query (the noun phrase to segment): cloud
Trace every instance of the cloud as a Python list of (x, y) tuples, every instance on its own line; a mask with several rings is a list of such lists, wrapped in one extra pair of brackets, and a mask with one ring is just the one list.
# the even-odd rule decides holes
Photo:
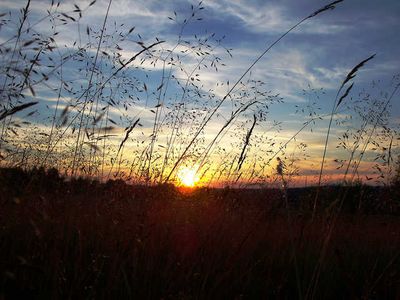
[(258, 5), (253, 3), (249, 3), (249, 1), (238, 0), (230, 1), (225, 0), (221, 1), (206, 1), (205, 6), (213, 10), (215, 14), (225, 19), (234, 18), (239, 19), (242, 24), (248, 29), (260, 32), (267, 30), (270, 31), (282, 30), (282, 27), (288, 26), (288, 23), (283, 16), (282, 8), (278, 6), (266, 3), (262, 5)]
[[(349, 70), (361, 60), (374, 52), (379, 53), (375, 59), (361, 70), (354, 79), (355, 85), (354, 93), (368, 88), (367, 83), (374, 77), (385, 80), (399, 70), (399, 61), (397, 57), (400, 41), (395, 32), (398, 24), (398, 6), (389, 1), (384, 5), (377, 5), (375, 1), (355, 1), (350, 1), (336, 10), (309, 20), (280, 42), (260, 60), (243, 80), (262, 80), (265, 84), (264, 89), (272, 94), (279, 94), (287, 103), (270, 107), (267, 122), (256, 126), (253, 134), (276, 140), (274, 148), (290, 139), (302, 125), (305, 120), (304, 116), (291, 114), (294, 109), (293, 104), (309, 101), (301, 92), (309, 86), (316, 89), (323, 88), (327, 91), (320, 98), (318, 104), (322, 108), (321, 113), (330, 111), (333, 99), (332, 95)], [(196, 1), (113, 0), (107, 22), (107, 43), (103, 43), (101, 49), (113, 55), (112, 47), (119, 38), (113, 31), (126, 33), (132, 26), (136, 26), (126, 42), (120, 43), (122, 58), (127, 60), (138, 52), (140, 47), (137, 43), (140, 34), (146, 46), (157, 37), (166, 41), (155, 49), (175, 49), (184, 65), (185, 72), (177, 66), (168, 71), (164, 79), (172, 75), (185, 85), (187, 79), (196, 84), (203, 97), (198, 97), (193, 93), (185, 94), (184, 100), (187, 108), (207, 109), (211, 111), (228, 91), (227, 80), (232, 86), (266, 47), (297, 21), (314, 10), (325, 1), (259, 0), (248, 1), (242, 0), (204, 0), (205, 9), (200, 12), (205, 22), (192, 23), (185, 27), (182, 38), (195, 44), (194, 34), (205, 37), (204, 31), (217, 32), (217, 36), (228, 35), (222, 46), (233, 49), (231, 59), (223, 47), (214, 49), (215, 56), (221, 57), (226, 66), (220, 66), (217, 73), (211, 66), (197, 70), (201, 58), (192, 50), (183, 55), (184, 46), (175, 47), (181, 26), (167, 18), (177, 12), (178, 20), (190, 14), (190, 4), (197, 5)], [(126, 78), (132, 79), (130, 92), (133, 97), (128, 109), (111, 107), (109, 116), (118, 120), (118, 140), (123, 136), (123, 126), (139, 116), (144, 127), (135, 132), (140, 138), (149, 140), (155, 115), (151, 112), (158, 100), (157, 88), (163, 79), (163, 64), (160, 59), (154, 64), (147, 60), (138, 68), (141, 60), (137, 60), (125, 69)], [(64, 51), (73, 51), (87, 43), (86, 26), (98, 33), (102, 26), (109, 0), (98, 0), (96, 4), (85, 11), (80, 22), (57, 28), (60, 32), (57, 39), (59, 46), (69, 45)], [(308, 153), (314, 157), (308, 163), (317, 165), (323, 149), (328, 117), (318, 121), (311, 135), (308, 127), (298, 135), (298, 141), (306, 142), (309, 146)], [(238, 101), (238, 90), (233, 101), (228, 99), (208, 124), (201, 136), (205, 145), (214, 137), (234, 109), (232, 104)], [(40, 102), (41, 122), (37, 120), (41, 130), (47, 130), (45, 124), (54, 111), (57, 92), (52, 91), (43, 85), (36, 89)], [(245, 116), (240, 116), (237, 122), (243, 127), (232, 126), (220, 144), (238, 150), (247, 129)], [(65, 65), (63, 72), (64, 80), (72, 80), (76, 91), (87, 86), (86, 71), (78, 72), (78, 67), (85, 64), (73, 62)], [(173, 80), (166, 80), (168, 87), (161, 119), (174, 102), (181, 102), (182, 91)], [(19, 11), (27, 2), (4, 0), (0, 3), (0, 11), (13, 10), (13, 27), (18, 23)], [(179, 128), (182, 135), (177, 143), (180, 148), (185, 147), (199, 123), (189, 122)], [(37, 19), (45, 15), (51, 1), (36, 0), (31, 2), (32, 19)], [(346, 157), (335, 149), (337, 138), (344, 131), (339, 128), (332, 128), (328, 157)], [(91, 0), (66, 0), (61, 3), (61, 11), (68, 12), (74, 9), (73, 4), (77, 3), (82, 8), (87, 7)], [(97, 64), (105, 78), (98, 76), (95, 82), (100, 82), (112, 74), (112, 65), (105, 66), (105, 59)], [(52, 30), (48, 22), (44, 21), (33, 28), (40, 33), (50, 34)], [(165, 143), (171, 127), (164, 126), (157, 142)], [(266, 132), (273, 120), (282, 121), (282, 131), (273, 130)], [(59, 106), (60, 111), (67, 103), (76, 101), (66, 92)], [(12, 28), (2, 27), (0, 41), (4, 41), (12, 32)], [(92, 37), (92, 45), (86, 55), (94, 56), (98, 40)], [(52, 88), (57, 88), (55, 76), (45, 83)], [(137, 150), (149, 144), (145, 143), (135, 148), (129, 141), (126, 146)], [(123, 93), (114, 91), (122, 104), (125, 100)], [(393, 113), (398, 114), (400, 105), (394, 101)], [(204, 118), (204, 111), (197, 111), (198, 122)], [(147, 85), (147, 92), (143, 91), (143, 80)], [(106, 92), (100, 101), (108, 101)], [(294, 146), (294, 141), (287, 148), (288, 153)], [(201, 81), (189, 79), (193, 75)], [(78, 28), (81, 32), (81, 45), (79, 39)], [(52, 109), (44, 110), (46, 103)], [(79, 41), (75, 47), (71, 46), (75, 41)], [(307, 163), (301, 166), (307, 171)], [(267, 143), (259, 147), (270, 147)], [(169, 55), (164, 51), (163, 58)], [(336, 114), (335, 118), (344, 117)]]
[[(269, 33), (271, 34), (282, 33), (292, 27), (298, 21), (302, 18), (311, 13), (311, 11), (304, 13), (290, 11), (288, 3), (266, 2), (239, 0), (223, 0), (221, 1), (206, 1), (205, 6), (214, 12), (216, 18), (222, 18), (226, 20), (236, 19), (239, 20), (239, 24), (249, 31), (257, 33)], [(328, 24), (320, 22), (316, 25), (306, 21), (301, 30), (294, 31), (297, 33), (318, 34), (334, 34), (345, 30), (348, 26), (337, 24)]]

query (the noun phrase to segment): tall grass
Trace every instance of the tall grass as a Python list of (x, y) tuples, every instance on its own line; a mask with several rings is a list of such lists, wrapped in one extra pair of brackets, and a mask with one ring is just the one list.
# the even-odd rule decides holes
[[(361, 185), (364, 175), (367, 182), (396, 186), (394, 162), (398, 149), (398, 129), (389, 122), (391, 104), (398, 92), (399, 77), (395, 76), (391, 85), (373, 95), (376, 85), (356, 99), (356, 75), (375, 55), (360, 62), (349, 72), (339, 87), (330, 113), (318, 112), (320, 90), (311, 88), (304, 94), (314, 98), (304, 107), (297, 105), (295, 109), (305, 121), (283, 141), (280, 135), (286, 132), (283, 122), (270, 120), (270, 106), (280, 106), (285, 100), (251, 72), (264, 57), (297, 27), (344, 2), (336, 0), (301, 19), (269, 45), (238, 77), (234, 83), (227, 81), (217, 82), (210, 89), (202, 79), (203, 70), (218, 72), (232, 56), (232, 49), (224, 47), (224, 38), (212, 33), (188, 35), (186, 31), (191, 22), (202, 22), (204, 7), (201, 2), (191, 7), (187, 17), (174, 12), (170, 19), (177, 29), (176, 38), (144, 37), (133, 28), (110, 22), (109, 11), (113, 4), (110, 0), (102, 24), (91, 24), (82, 32), (84, 14), (95, 4), (95, 0), (85, 8), (52, 3), (44, 17), (30, 19), (30, 1), (20, 10), (18, 24), (14, 24), (15, 15), (1, 14), (1, 23), (16, 31), (0, 45), (1, 112), (0, 158), (2, 167), (20, 167), (28, 172), (5, 168), (1, 174), (1, 256), (12, 259), (2, 265), (1, 288), (36, 293), (38, 297), (65, 298), (85, 297), (92, 298), (229, 298), (240, 297), (297, 298), (301, 299), (349, 297), (369, 299), (373, 294), (394, 299), (398, 293), (386, 288), (395, 286), (399, 260), (398, 237), (386, 228), (397, 232), (397, 219), (362, 218), (369, 213), (398, 214), (399, 204), (386, 188), (373, 188)], [(289, 187), (301, 169), (301, 161), (309, 158), (307, 145), (302, 139), (304, 132), (324, 120), (330, 120), (323, 143), (322, 161), (318, 158), (315, 189), (293, 190)], [(202, 189), (191, 192), (156, 183), (175, 183), (177, 171), (184, 166), (195, 168), (204, 185), (267, 186), (272, 189)], [(340, 169), (339, 187), (323, 187), (328, 162)], [(337, 136), (336, 147), (345, 153), (332, 160), (328, 153), (334, 125), (344, 133)], [(63, 45), (62, 30), (77, 28), (77, 38)], [(46, 25), (52, 30), (45, 34), (37, 28)], [(69, 183), (60, 177), (58, 171), (70, 177)], [(134, 187), (126, 185), (123, 180), (140, 185)]]
[[(133, 27), (128, 28), (108, 22), (108, 13), (113, 1), (109, 3), (101, 26), (92, 25), (84, 28), (82, 20), (95, 1), (83, 9), (77, 5), (66, 10), (62, 4), (51, 4), (46, 15), (30, 21), (30, 1), (21, 11), (19, 24), (13, 26), (10, 20), (16, 16), (2, 15), (3, 21), (9, 27), (15, 26), (16, 34), (1, 44), (3, 73), (8, 75), (2, 78), (2, 99), (8, 99), (1, 112), (2, 130), (1, 142), (2, 162), (4, 166), (18, 165), (28, 167), (41, 165), (47, 168), (55, 167), (70, 175), (96, 176), (100, 179), (119, 178), (150, 184), (176, 181), (176, 170), (184, 166), (197, 166), (197, 172), (205, 184), (213, 184), (210, 179), (223, 179), (226, 184), (266, 183), (275, 176), (271, 164), (278, 155), (288, 161), (290, 151), (302, 148), (302, 156), (306, 158), (305, 143), (298, 141), (302, 133), (325, 115), (317, 114), (308, 119), (293, 135), (283, 142), (279, 137), (283, 124), (278, 121), (271, 123), (268, 117), (271, 105), (280, 105), (285, 99), (267, 89), (266, 84), (252, 77), (251, 71), (264, 56), (283, 39), (302, 24), (339, 5), (344, 1), (334, 1), (301, 19), (269, 45), (233, 83), (217, 82), (215, 89), (227, 89), (222, 99), (211, 89), (206, 92), (202, 79), (203, 70), (226, 68), (221, 54), (232, 57), (232, 49), (225, 48), (223, 40), (212, 33), (187, 36), (186, 30), (190, 23), (202, 21), (204, 8), (201, 2), (192, 6), (187, 17), (174, 13), (170, 19), (177, 27), (176, 40), (150, 39), (142, 37)], [(329, 122), (317, 185), (321, 186), (331, 128), (334, 118), (354, 87), (350, 83), (358, 70), (373, 57), (353, 68), (338, 90)], [(78, 29), (77, 39), (61, 47), (63, 27)], [(54, 95), (55, 106), (46, 108), (38, 100), (37, 89)], [(48, 25), (52, 30), (50, 34), (36, 34), (38, 26)], [(213, 122), (220, 122), (219, 128), (212, 137), (208, 132)], [(356, 153), (354, 150), (347, 164), (346, 177)], [(13, 119), (15, 114), (21, 115), (25, 110), (27, 114), (22, 118)], [(370, 121), (364, 121), (362, 131), (367, 130)], [(222, 112), (232, 105), (230, 116)], [(362, 134), (353, 149), (358, 149)], [(357, 174), (357, 166), (353, 171), (352, 178)], [(155, 66), (159, 71), (149, 72)], [(293, 160), (293, 170), (298, 169)], [(318, 196), (318, 191), (315, 202), (315, 212)], [(361, 163), (363, 154), (357, 159)], [(30, 63), (24, 68), (26, 60)], [(368, 148), (369, 141), (363, 147)], [(76, 84), (78, 78), (82, 83)]]
[[(203, 299), (218, 298), (322, 298), (326, 299), (375, 297), (389, 299), (398, 298), (399, 236), (399, 206), (391, 213), (389, 205), (382, 211), (386, 216), (376, 214), (375, 206), (391, 194), (388, 189), (371, 187), (363, 193), (369, 201), (361, 216), (351, 212), (351, 206), (346, 206), (340, 215), (321, 264), (318, 284), (313, 286), (312, 295), (306, 296), (307, 288), (313, 279), (315, 265), (320, 262), (320, 252), (326, 237), (328, 222), (322, 217), (310, 223), (306, 215), (313, 202), (314, 190), (304, 188), (301, 194), (286, 187), (283, 191), (287, 203), (282, 203), (282, 193), (277, 189), (200, 189), (190, 192), (169, 186), (131, 186), (117, 180), (104, 183), (87, 179), (64, 180), (56, 171), (33, 170), (26, 172), (15, 169), (1, 169), (0, 235), (2, 242), (0, 246), (0, 296), (7, 298), (33, 297), (40, 298), (146, 298), (178, 297)], [(320, 206), (325, 209), (334, 201), (340, 187), (320, 191), (324, 201)], [(362, 192), (361, 188), (353, 188), (350, 201), (355, 202)], [(285, 182), (285, 167), (276, 170)]]

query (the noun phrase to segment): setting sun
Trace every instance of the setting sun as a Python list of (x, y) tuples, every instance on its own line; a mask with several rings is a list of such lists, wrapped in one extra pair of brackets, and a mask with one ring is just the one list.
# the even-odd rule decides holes
[(197, 174), (197, 168), (195, 167), (190, 168), (188, 167), (184, 167), (180, 169), (177, 174), (180, 184), (181, 184), (188, 187), (194, 187), (199, 180), (199, 178)]

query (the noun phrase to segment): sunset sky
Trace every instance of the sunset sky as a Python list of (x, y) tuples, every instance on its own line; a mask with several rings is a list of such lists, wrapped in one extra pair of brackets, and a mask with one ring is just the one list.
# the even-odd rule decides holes
[[(253, 79), (265, 82), (263, 89), (271, 95), (279, 95), (285, 103), (270, 105), (266, 122), (255, 125), (254, 133), (262, 135), (276, 122), (281, 122), (279, 131), (270, 131), (277, 144), (286, 142), (308, 119), (307, 114), (295, 113), (297, 109), (304, 108), (315, 100), (318, 113), (322, 115), (330, 112), (337, 90), (349, 71), (361, 61), (376, 53), (376, 57), (366, 64), (352, 81), (354, 85), (346, 104), (359, 100), (368, 93), (379, 98), (393, 92), (396, 82), (392, 77), (400, 73), (400, 36), (398, 32), (400, 25), (400, 2), (396, 0), (347, 0), (338, 4), (336, 9), (327, 11), (306, 21), (287, 36), (259, 61), (244, 80)], [(203, 9), (196, 12), (196, 19), (189, 22), (182, 32), (182, 39), (191, 40), (195, 37), (204, 37), (214, 33), (216, 38), (222, 38), (221, 47), (216, 47), (215, 51), (224, 65), (220, 65), (217, 73), (210, 68), (199, 70), (200, 90), (205, 93), (215, 92), (214, 105), (227, 93), (226, 82), (235, 83), (256, 58), (275, 40), (298, 21), (330, 2), (315, 0), (250, 1), (238, 0), (225, 0), (217, 1), (205, 0), (202, 4)], [(171, 50), (178, 38), (183, 20), (191, 16), (191, 6), (198, 7), (198, 1), (113, 0), (107, 22), (108, 33), (123, 23), (126, 30), (135, 26), (130, 41), (124, 43), (124, 52), (127, 58), (141, 49), (133, 42), (141, 39), (147, 46), (155, 41), (156, 37), (166, 42), (159, 47)], [(141, 131), (136, 134), (148, 137), (151, 133), (154, 115), (151, 111), (157, 104), (156, 94), (162, 70), (161, 61), (153, 65), (145, 63), (142, 70), (135, 70), (133, 65), (126, 71), (146, 83), (146, 88), (152, 92), (147, 100), (139, 93), (139, 100), (128, 110), (132, 119), (140, 115)], [(99, 0), (87, 9), (79, 23), (73, 22), (60, 31), (57, 44), (65, 51), (77, 40), (76, 47), (87, 42), (84, 32), (88, 26), (97, 30), (101, 28), (109, 1)], [(321, 159), (328, 121), (328, 116), (312, 125), (313, 131), (307, 129), (298, 136), (297, 143), (303, 142), (307, 144), (308, 162), (299, 161), (298, 166), (304, 175), (313, 175)], [(39, 100), (38, 111), (42, 115), (25, 118), (45, 128), (54, 109), (56, 96), (43, 86), (36, 91)], [(19, 11), (27, 2), (19, 0), (13, 1), (1, 0), (0, 13), (12, 12), (4, 18), (12, 19), (11, 23), (0, 28), (0, 43), (13, 36), (19, 16)], [(212, 139), (223, 123), (233, 112), (233, 102), (226, 102), (206, 127), (205, 143)], [(328, 151), (329, 163), (327, 168), (334, 174), (336, 169), (331, 163), (334, 158), (346, 159), (346, 155), (339, 153), (336, 149), (338, 138), (345, 130), (340, 125), (334, 124)], [(31, 0), (31, 24), (45, 15), (51, 1)], [(391, 102), (389, 125), (398, 131), (400, 120), (400, 97), (398, 92)], [(69, 1), (62, 1), (59, 11), (69, 12), (74, 9), (73, 4), (85, 9), (91, 1)], [(174, 100), (180, 91), (179, 86), (171, 84), (166, 91), (167, 99)], [(245, 126), (241, 134), (245, 134), (250, 127), (252, 119), (250, 113), (241, 117)], [(37, 32), (44, 33), (49, 31), (48, 24), (44, 22), (33, 27)], [(187, 68), (197, 65), (198, 57), (184, 57)], [(123, 137), (123, 129), (128, 125), (121, 121), (118, 125), (121, 129), (116, 140), (117, 145)], [(366, 156), (371, 162), (360, 169), (370, 175), (373, 156)], [(350, 117), (345, 107), (334, 119)], [(74, 65), (69, 63), (64, 72), (73, 77)], [(118, 120), (120, 111), (116, 109), (110, 111), (110, 118)], [(262, 139), (252, 141), (250, 151), (254, 151)], [(177, 68), (170, 72), (176, 77), (183, 76)], [(229, 144), (229, 132), (220, 145)], [(394, 139), (393, 152), (398, 151), (398, 141)], [(165, 141), (161, 134), (157, 144), (163, 145)], [(127, 147), (135, 147), (135, 142), (128, 141)], [(244, 141), (239, 137), (237, 147)], [(232, 58), (226, 51), (231, 48)], [(65, 98), (60, 107), (67, 105)], [(359, 124), (354, 120), (353, 128)], [(22, 112), (18, 117), (24, 119)]]

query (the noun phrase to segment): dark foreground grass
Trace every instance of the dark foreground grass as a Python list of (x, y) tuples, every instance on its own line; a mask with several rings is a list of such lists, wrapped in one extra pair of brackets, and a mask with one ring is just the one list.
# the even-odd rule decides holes
[[(297, 262), (302, 296), (311, 298), (310, 285), (330, 223), (330, 203), (342, 187), (323, 188), (319, 196), (325, 201), (318, 215), (311, 223), (311, 214), (314, 189), (289, 190), (291, 226), (287, 226), (286, 209), (282, 202), (282, 193), (278, 190), (249, 190), (217, 189), (179, 190), (170, 186), (132, 187), (118, 180), (104, 184), (87, 180), (64, 181), (54, 172), (35, 171), (28, 173), (17, 170), (1, 170), (0, 246), (0, 299), (260, 299), (299, 299), (293, 252)], [(336, 224), (325, 256), (321, 262), (321, 272), (314, 294), (314, 299), (400, 299), (400, 222), (398, 205), (393, 190), (359, 187), (352, 189)], [(295, 251), (291, 247), (290, 235), (293, 236)]]

